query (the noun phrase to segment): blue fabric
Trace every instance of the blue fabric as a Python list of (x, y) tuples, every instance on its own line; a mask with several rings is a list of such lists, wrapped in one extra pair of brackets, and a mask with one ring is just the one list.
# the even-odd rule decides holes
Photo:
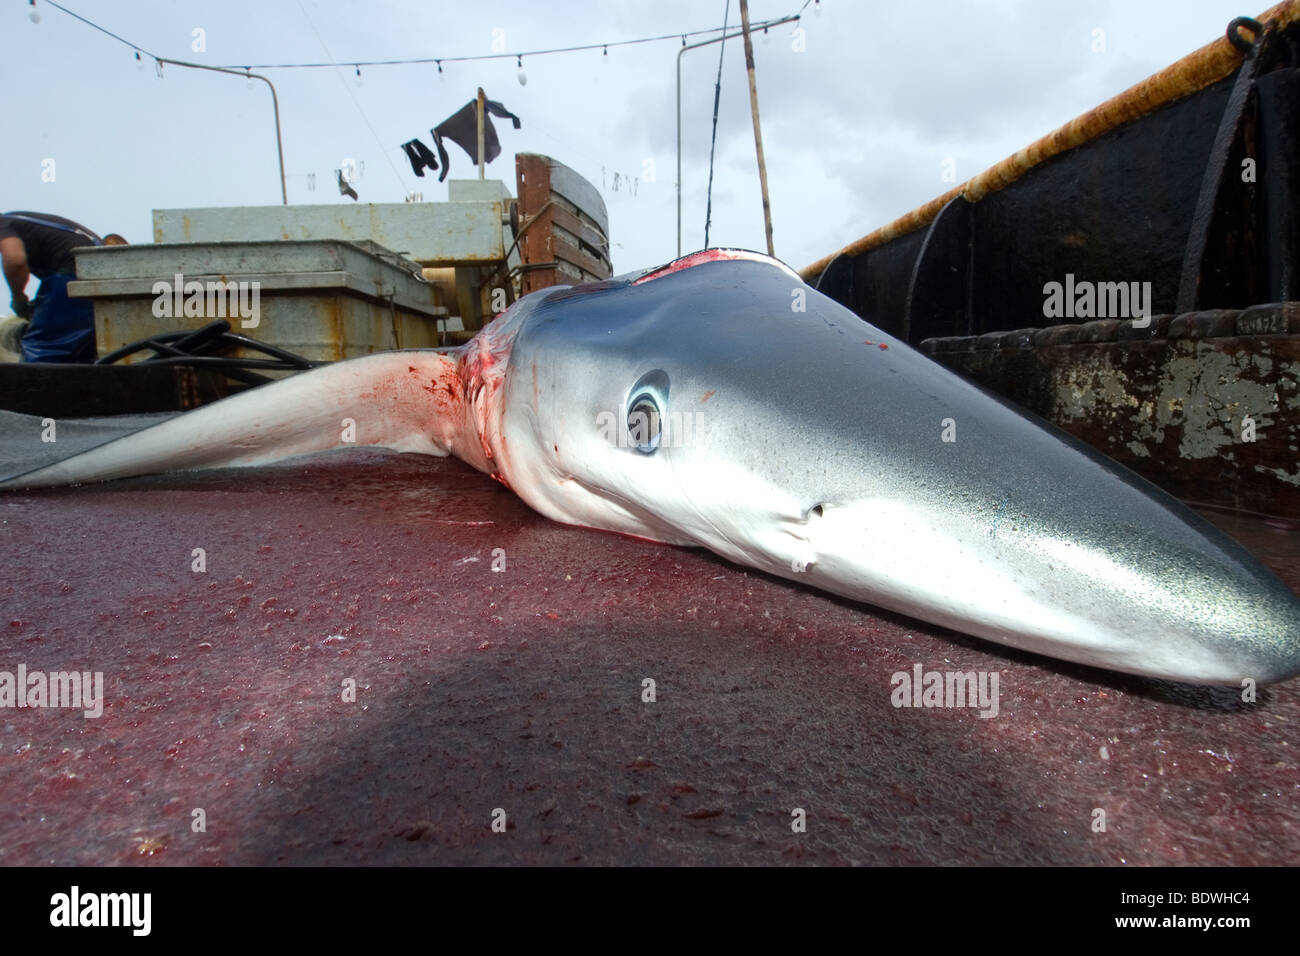
[(54, 363), (93, 363), (96, 356), (93, 303), (88, 299), (72, 299), (67, 294), (67, 283), (75, 279), (74, 274), (62, 273), (48, 276), (42, 280), (33, 303), (29, 327), (21, 341), (22, 361)]

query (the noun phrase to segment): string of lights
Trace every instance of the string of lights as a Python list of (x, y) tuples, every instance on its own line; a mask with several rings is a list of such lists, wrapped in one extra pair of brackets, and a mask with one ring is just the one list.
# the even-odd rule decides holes
[[(330, 61), (222, 65), (222, 69), (240, 70), (265, 69), (312, 69), (337, 67), (341, 64), (353, 65), (359, 73), (361, 67), (374, 67), (436, 64), (440, 73), (444, 64), (497, 60), (514, 58), (522, 68), (522, 58), (597, 50), (602, 50), (606, 56), (608, 49), (680, 39), (684, 47), (689, 38), (723, 33), (725, 28), (721, 27), (629, 39), (524, 51), (494, 52), (486, 54), (441, 56), (372, 60), (339, 59)], [(158, 60), (159, 56), (52, 0), (41, 0), (47, 5), (62, 12), (129, 47), (139, 56), (143, 55)], [(751, 26), (754, 31), (763, 30), (780, 22), (797, 21), (810, 4), (816, 3), (819, 9), (821, 0), (805, 0), (797, 13), (789, 16), (756, 22)], [(37, 0), (29, 0), (34, 22), (39, 22), (39, 14), (35, 13)]]
[[(608, 62), (610, 47), (621, 47), (680, 39), (684, 49), (689, 37), (725, 35), (727, 27), (712, 28), (629, 39), (514, 52), (500, 50), (487, 54), (376, 60), (335, 59), (313, 62), (223, 65), (219, 66), (179, 60), (157, 54), (53, 0), (40, 0), (46, 4), (130, 49), (138, 66), (142, 66), (144, 58), (153, 59), (159, 78), (163, 76), (163, 64), (244, 76), (250, 84), (255, 79), (267, 84), (273, 100), (282, 202), (288, 203), (280, 128), (279, 107), (274, 85), (268, 77), (252, 72), (253, 70), (338, 68), (350, 65), (354, 67), (357, 87), (361, 85), (361, 67), (418, 65), (436, 64), (439, 75), (443, 72), (443, 63), (462, 63), (516, 58), (519, 83), (524, 86), (527, 81), (522, 58), (586, 51), (602, 50), (602, 61)], [(816, 4), (814, 12), (821, 13), (821, 0), (804, 0), (797, 13), (753, 23), (750, 30), (766, 34), (771, 27), (799, 21), (807, 7)], [(415, 194), (406, 190), (406, 182), (386, 153), (385, 158), (410, 202)], [(305, 177), (309, 191), (315, 191), (317, 172), (309, 171), (290, 174), (293, 178)], [(42, 21), (37, 0), (28, 0), (30, 20), (36, 25)], [(614, 191), (618, 192), (621, 183), (634, 180), (616, 171), (614, 175)], [(354, 95), (352, 99), (378, 142), (378, 136)], [(602, 179), (607, 166), (601, 163)]]

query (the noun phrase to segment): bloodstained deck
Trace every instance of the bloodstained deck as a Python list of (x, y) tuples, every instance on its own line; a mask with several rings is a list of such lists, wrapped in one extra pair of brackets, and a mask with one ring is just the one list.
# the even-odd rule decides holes
[[(553, 524), (462, 462), (360, 450), (292, 466), (9, 496), (0, 499), (0, 669), (103, 671), (106, 703), (98, 720), (70, 710), (0, 709), (0, 864), (826, 863), (1287, 864), (1300, 857), (1300, 779), (1294, 731), (1300, 724), (1300, 680), (1264, 690), (1253, 704), (1231, 690), (1195, 688), (1092, 670), (1004, 649), (738, 568), (707, 554)], [(890, 678), (923, 669), (998, 672), (999, 715), (985, 720), (973, 709), (895, 708)], [(1295, 529), (1216, 518), (1296, 588), (1300, 586), (1300, 536)], [(807, 811), (807, 833), (791, 832), (794, 808)], [(205, 549), (206, 572), (193, 572), (193, 548)], [(506, 811), (506, 832), (490, 828), (497, 808)], [(346, 680), (356, 680), (356, 703), (342, 700)], [(1094, 832), (1095, 809), (1106, 811), (1106, 832)], [(655, 702), (643, 702), (645, 679), (655, 681)]]

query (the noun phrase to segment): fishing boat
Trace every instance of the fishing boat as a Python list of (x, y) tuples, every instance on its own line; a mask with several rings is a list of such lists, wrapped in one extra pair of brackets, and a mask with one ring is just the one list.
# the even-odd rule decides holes
[[(82, 864), (647, 864), (1288, 865), (1300, 848), (1294, 825), (1296, 682), (1261, 690), (1191, 687), (1042, 658), (815, 591), (707, 554), (550, 522), (460, 461), (355, 449), (251, 474), (241, 469), (9, 495), (4, 504), (3, 650), (30, 669), (103, 671), (102, 713), (2, 714), (16, 742), (0, 754), (0, 862)], [(1028, 408), (1194, 504), (1300, 591), (1297, 356), (1300, 339), (1295, 135), (1300, 0), (1266, 12), (917, 210), (827, 254), (800, 274), (818, 290), (957, 373)], [(596, 189), (554, 159), (521, 153), (513, 193), (493, 181), (454, 182), (448, 203), (155, 210), (155, 245), (78, 254), (78, 291), (94, 301), (103, 364), (80, 369), (0, 367), (0, 407), (58, 420), (60, 441), (76, 448), (137, 427), (132, 413), (183, 410), (319, 364), (396, 348), (461, 343), (518, 295), (610, 276), (608, 219)], [(187, 316), (180, 276), (201, 283), (259, 282), (258, 315)], [(986, 711), (894, 694), (895, 683), (972, 674), (995, 697)], [(0, 446), (11, 464), (41, 454), (39, 417)], [(85, 427), (64, 417), (110, 416)]]

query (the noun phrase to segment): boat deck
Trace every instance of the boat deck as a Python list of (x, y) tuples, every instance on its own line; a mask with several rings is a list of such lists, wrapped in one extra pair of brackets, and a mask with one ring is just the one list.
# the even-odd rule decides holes
[[(106, 703), (98, 720), (70, 710), (0, 709), (0, 864), (680, 863), (1073, 864), (1292, 864), (1300, 855), (1300, 680), (1265, 690), (1253, 705), (1234, 692), (1133, 678), (1018, 653), (738, 568), (708, 554), (553, 524), (464, 463), (360, 449), (289, 466), (0, 496), (0, 669), (103, 671)], [(919, 662), (927, 669), (999, 672), (1000, 714), (984, 720), (973, 709), (895, 709), (889, 678)], [(1300, 589), (1300, 531), (1211, 515), (1287, 580)], [(807, 833), (791, 833), (791, 808), (807, 810)], [(190, 570), (194, 547), (206, 549), (206, 573)], [(1094, 807), (1106, 810), (1107, 832), (1092, 832)], [(506, 833), (489, 828), (497, 807), (507, 811)], [(642, 702), (643, 679), (656, 681), (656, 702)], [(356, 703), (341, 700), (347, 678), (357, 681)], [(206, 833), (191, 829), (196, 808), (206, 815)], [(507, 566), (491, 570), (498, 547)]]

